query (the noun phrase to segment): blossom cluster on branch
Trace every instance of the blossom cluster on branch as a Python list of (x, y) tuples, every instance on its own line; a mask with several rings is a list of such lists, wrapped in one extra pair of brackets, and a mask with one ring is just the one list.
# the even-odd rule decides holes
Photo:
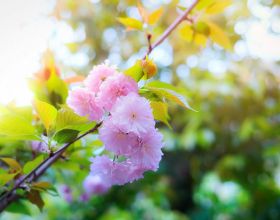
[(148, 170), (157, 171), (162, 155), (162, 136), (155, 127), (155, 122), (149, 101), (145, 98), (139, 95), (137, 82), (129, 76), (117, 71), (116, 69), (106, 64), (102, 64), (94, 67), (84, 82), (84, 87), (71, 91), (67, 100), (67, 104), (78, 114), (82, 116), (86, 116), (93, 121), (102, 122), (102, 126), (99, 129), (99, 138), (104, 144), (106, 150), (114, 154), (113, 159), (106, 155), (97, 156), (91, 159), (90, 173), (84, 182), (84, 187), (87, 194), (98, 194), (106, 192), (112, 185), (122, 185), (136, 180), (143, 177), (143, 173)]

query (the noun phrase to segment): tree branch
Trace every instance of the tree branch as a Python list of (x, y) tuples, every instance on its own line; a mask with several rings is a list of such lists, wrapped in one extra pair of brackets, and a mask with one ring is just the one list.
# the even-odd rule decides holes
[(178, 25), (184, 21), (184, 20), (189, 19), (188, 16), (195, 6), (198, 4), (199, 0), (195, 0), (188, 9), (184, 11), (184, 13), (176, 18), (176, 19), (164, 32), (157, 40), (154, 44), (152, 44), (149, 48), (147, 52), (143, 58), (143, 59), (147, 58), (145, 57), (150, 54), (153, 50), (154, 49), (158, 46), (174, 31)]
[[(40, 164), (32, 171), (22, 179), (15, 183), (14, 187), (9, 191), (4, 194), (0, 199), (0, 212), (1, 212), (10, 204), (20, 198), (20, 196), (16, 194), (16, 190), (22, 187), (22, 186), (25, 182), (29, 182), (30, 183), (36, 180), (45, 173), (46, 170), (54, 163), (58, 160), (68, 147), (85, 136), (97, 130), (101, 124), (102, 123), (98, 123), (95, 127), (78, 137), (61, 148), (55, 152), (46, 159)], [(189, 8), (173, 22), (157, 40), (154, 44), (150, 45), (150, 42), (148, 50), (143, 59), (145, 59), (147, 55), (148, 55), (168, 37), (180, 23), (189, 18), (187, 17), (200, 0), (195, 0)], [(150, 36), (149, 39), (147, 40), (150, 40)]]
[(47, 169), (61, 157), (68, 147), (74, 143), (87, 135), (96, 131), (101, 125), (101, 123), (97, 123), (94, 128), (91, 129), (65, 145), (61, 148), (55, 152), (46, 159), (39, 164), (36, 168), (23, 178), (18, 181), (11, 190), (7, 192), (1, 197), (0, 202), (0, 212), (1, 212), (11, 203), (15, 201), (20, 198), (16, 193), (16, 190), (22, 187), (22, 186), (25, 182), (29, 182), (30, 183), (37, 180), (40, 176), (42, 176)]

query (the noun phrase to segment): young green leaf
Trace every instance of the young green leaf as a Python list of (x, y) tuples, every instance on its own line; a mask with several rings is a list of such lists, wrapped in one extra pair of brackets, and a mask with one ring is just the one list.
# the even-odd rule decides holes
[(52, 72), (46, 84), (51, 97), (50, 98), (50, 99), (55, 106), (57, 106), (57, 104), (64, 104), (68, 95), (68, 88), (66, 82), (65, 82), (54, 72)]
[(191, 42), (193, 38), (194, 34), (194, 32), (193, 28), (189, 25), (184, 25), (179, 31), (179, 33), (180, 37), (188, 42)]
[(143, 77), (144, 73), (142, 67), (141, 60), (137, 60), (133, 66), (124, 71), (124, 74), (129, 76), (131, 77), (137, 82)]
[(217, 1), (213, 4), (212, 4), (208, 7), (207, 8), (205, 12), (208, 14), (217, 14), (223, 12), (225, 8), (232, 4), (232, 0), (219, 0), (221, 1)]
[(32, 107), (30, 106), (24, 106), (20, 107), (12, 105), (7, 105), (9, 106), (3, 107), (5, 108), (12, 114), (14, 114), (25, 119), (27, 122), (31, 123), (33, 118), (32, 111)]
[(207, 41), (207, 37), (204, 35), (199, 33), (195, 33), (194, 38), (194, 40), (193, 38), (195, 44), (199, 46), (206, 47)]
[(57, 113), (57, 109), (53, 106), (45, 102), (39, 101), (40, 100), (35, 100), (35, 108), (39, 116), (45, 127), (47, 131), (48, 132), (52, 126), (54, 126), (56, 121)]
[(89, 128), (93, 127), (95, 123), (88, 120), (87, 117), (84, 117), (80, 116), (73, 112), (73, 110), (66, 106), (63, 106), (58, 112), (56, 122), (56, 132), (58, 132), (64, 129), (70, 129), (80, 131), (88, 130)]
[(136, 19), (127, 17), (121, 17), (117, 18), (120, 23), (121, 23), (128, 28), (140, 30), (144, 29), (143, 28), (143, 26), (142, 22)]
[(22, 214), (27, 215), (31, 215), (30, 210), (28, 208), (27, 204), (21, 200), (16, 200), (18, 201), (15, 201), (8, 206), (5, 210), (6, 211), (12, 213)]
[(210, 32), (210, 30), (207, 24), (208, 23), (206, 23), (202, 21), (198, 21), (198, 23), (197, 21), (194, 27), (196, 32), (197, 34), (197, 32), (206, 36), (208, 36)]
[(168, 122), (169, 118), (168, 111), (168, 105), (166, 103), (162, 102), (155, 101), (151, 101), (150, 104), (153, 111), (153, 115), (155, 119), (156, 120), (160, 121), (164, 123), (170, 128), (171, 128), (170, 124)]
[(60, 144), (65, 143), (67, 143), (73, 140), (78, 136), (79, 132), (80, 131), (69, 129), (64, 129), (62, 130), (61, 130), (55, 134), (54, 139), (56, 141)]
[(173, 90), (168, 89), (164, 88), (161, 88), (147, 87), (150, 91), (155, 93), (159, 96), (165, 99), (167, 99), (176, 103), (186, 108), (191, 110), (195, 111), (197, 110), (192, 109), (184, 97), (180, 94), (179, 94)]
[(33, 169), (37, 167), (43, 160), (44, 159), (43, 155), (40, 155), (33, 160), (26, 163), (23, 168), (23, 173), (26, 174), (30, 173)]
[(230, 41), (227, 35), (226, 34), (219, 26), (212, 22), (208, 21), (207, 22), (207, 23), (210, 29), (210, 38), (215, 42), (221, 46), (228, 50), (232, 50), (232, 46)]
[(156, 23), (157, 23), (161, 16), (163, 12), (163, 8), (162, 7), (152, 12), (148, 17), (148, 24), (153, 25)]
[(36, 182), (32, 184), (31, 188), (35, 190), (42, 191), (44, 191), (51, 188), (52, 187), (51, 183), (44, 181), (40, 182)]
[(153, 81), (152, 81), (146, 84), (146, 86), (150, 87), (163, 88), (164, 88), (176, 91), (176, 92), (181, 93), (182, 91), (183, 90), (179, 89), (176, 87), (168, 83), (163, 82), (161, 81), (155, 80)]
[(191, 108), (186, 99), (182, 94), (179, 94), (180, 90), (169, 84), (163, 82), (157, 81), (153, 81), (151, 82), (146, 84), (145, 88), (149, 90), (151, 92), (156, 94), (157, 96), (163, 98), (161, 99), (166, 99), (174, 102), (188, 109), (195, 111), (197, 111), (192, 108)]
[(31, 123), (31, 121), (28, 117), (24, 118), (23, 116), (11, 111), (7, 109), (5, 111), (1, 108), (0, 117), (0, 135), (9, 139), (14, 140), (36, 140), (38, 139), (36, 130)]
[(13, 180), (13, 178), (18, 174), (14, 173), (12, 174), (4, 173), (2, 174), (0, 174), (0, 187), (4, 186), (6, 184), (12, 180)]
[(197, 10), (201, 10), (211, 5), (216, 1), (214, 0), (200, 0), (197, 5), (196, 8)]
[(13, 173), (20, 173), (22, 170), (21, 165), (15, 160), (11, 158), (5, 158), (4, 157), (0, 158), (0, 159), (6, 163), (10, 168), (11, 170), (16, 171)]

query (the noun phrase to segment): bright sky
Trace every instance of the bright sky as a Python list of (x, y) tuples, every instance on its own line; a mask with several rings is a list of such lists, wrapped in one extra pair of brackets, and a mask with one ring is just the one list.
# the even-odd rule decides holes
[(14, 100), (19, 104), (27, 104), (32, 97), (27, 85), (26, 79), (40, 67), (39, 62), (41, 54), (47, 47), (51, 31), (51, 22), (46, 19), (45, 15), (52, 7), (52, 1), (38, 0), (0, 0), (0, 25), (1, 29), (0, 42), (0, 103), (6, 103)]
[[(82, 40), (85, 37), (83, 27), (76, 34), (65, 22), (58, 22), (46, 16), (54, 8), (55, 0), (0, 0), (0, 25), (1, 29), (0, 42), (0, 103), (6, 104), (11, 101), (15, 101), (20, 105), (28, 104), (32, 97), (27, 85), (27, 78), (40, 68), (40, 58), (45, 49), (49, 46), (57, 51), (57, 54), (61, 60), (65, 60), (65, 64), (68, 65), (67, 60), (72, 64), (74, 63), (78, 66), (83, 66), (88, 62), (88, 58), (86, 54), (82, 53), (78, 53), (71, 57), (68, 52), (62, 47), (63, 43)], [(241, 57), (248, 56), (258, 57), (264, 60), (271, 61), (275, 61), (280, 59), (280, 32), (279, 19), (271, 22), (272, 10), (268, 7), (259, 7), (254, 0), (248, 2), (252, 14), (257, 18), (249, 21), (241, 21), (236, 24), (235, 31), (239, 34), (243, 36), (242, 40), (236, 43), (235, 48), (236, 54)], [(211, 71), (220, 71), (219, 66), (224, 66), (221, 60), (211, 60), (215, 65), (207, 64)], [(153, 52), (156, 60), (156, 53), (160, 57), (163, 45)], [(279, 34), (273, 34), (272, 31)]]

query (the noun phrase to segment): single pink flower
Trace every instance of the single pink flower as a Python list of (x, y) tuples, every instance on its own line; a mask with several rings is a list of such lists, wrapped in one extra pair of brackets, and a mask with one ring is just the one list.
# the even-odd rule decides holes
[(109, 117), (103, 122), (102, 126), (99, 130), (99, 135), (100, 139), (104, 144), (106, 149), (113, 152), (117, 155), (130, 155), (131, 151), (131, 147), (136, 145), (137, 141), (137, 136), (133, 133), (127, 133), (123, 131), (122, 132), (122, 128), (119, 128), (118, 125), (112, 123), (111, 117)]
[(99, 194), (103, 194), (107, 192), (110, 187), (105, 181), (100, 178), (100, 176), (94, 175), (88, 175), (84, 181), (83, 184), (83, 186), (85, 190), (88, 195)]
[(100, 89), (98, 95), (97, 94), (99, 103), (105, 110), (110, 111), (112, 107), (115, 103), (118, 97), (129, 95), (127, 94), (132, 93), (138, 93), (138, 86), (136, 82), (132, 78), (121, 73), (112, 76), (107, 79), (100, 87)]
[(113, 123), (115, 124), (125, 132), (132, 132), (138, 135), (146, 132), (155, 126), (155, 123), (150, 105), (148, 100), (142, 97), (141, 97), (134, 93), (131, 93), (126, 96), (123, 96), (118, 99), (114, 107), (111, 112), (112, 118)]
[(161, 149), (163, 145), (161, 132), (160, 134), (155, 128), (151, 128), (147, 133), (140, 135), (142, 136), (138, 138), (138, 142), (134, 147), (135, 151), (134, 149), (133, 153), (130, 158), (133, 163), (143, 169), (156, 171), (158, 169), (159, 163), (163, 154), (161, 150)]
[(67, 99), (67, 103), (75, 112), (76, 113), (81, 116), (86, 116), (91, 120), (95, 121), (99, 121), (102, 117), (103, 115), (103, 111), (101, 107), (97, 104), (96, 99), (93, 93), (84, 88), (79, 88), (77, 89), (72, 91), (71, 90)]
[(113, 75), (117, 73), (116, 69), (105, 64), (101, 64), (101, 65), (94, 66), (90, 73), (87, 77), (84, 82), (87, 88), (91, 91), (95, 93), (97, 93), (98, 92), (100, 87), (102, 84), (108, 77)]

